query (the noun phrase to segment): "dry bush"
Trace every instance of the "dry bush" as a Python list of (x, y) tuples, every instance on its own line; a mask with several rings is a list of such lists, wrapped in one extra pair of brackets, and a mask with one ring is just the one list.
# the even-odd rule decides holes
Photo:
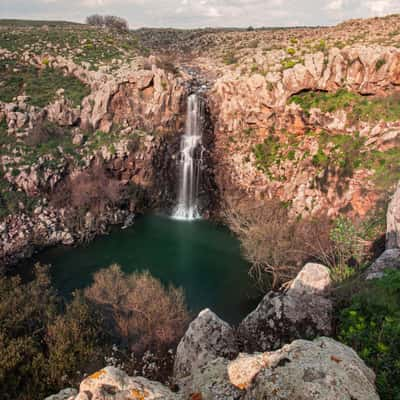
[(126, 276), (118, 265), (113, 265), (107, 269), (103, 269), (95, 274), (93, 285), (85, 290), (85, 295), (88, 299), (102, 307), (113, 323), (121, 339), (134, 351), (141, 352), (150, 348), (158, 350), (175, 344), (183, 334), (188, 324), (189, 316), (185, 303), (185, 298), (182, 290), (171, 286), (164, 288), (160, 281), (151, 276), (148, 272), (136, 273)]
[(104, 18), (102, 15), (96, 14), (95, 14), (88, 16), (86, 19), (86, 23), (89, 25), (102, 27), (104, 24)]
[(99, 163), (93, 166), (89, 169), (72, 178), (68, 178), (65, 182), (57, 187), (52, 197), (52, 203), (59, 207), (63, 207), (67, 204), (75, 209), (86, 211), (90, 211), (95, 215), (99, 215), (108, 207), (112, 207), (121, 199), (122, 187), (120, 182), (112, 177), (107, 175), (105, 168)]
[(29, 146), (37, 146), (42, 144), (47, 143), (52, 139), (55, 143), (69, 134), (66, 130), (52, 123), (46, 122), (41, 122), (36, 124), (29, 133), (29, 135), (24, 138), (24, 143)]
[(118, 31), (128, 31), (128, 22), (124, 19), (120, 17), (108, 15), (104, 16), (104, 26), (110, 28), (110, 29), (114, 29)]
[[(276, 287), (294, 278), (306, 261), (316, 259), (319, 251), (329, 246), (329, 221), (323, 217), (316, 219), (306, 219), (298, 221), (289, 219), (288, 210), (281, 202), (272, 200), (259, 207), (242, 207), (237, 209), (229, 208), (225, 215), (229, 226), (238, 236), (241, 241), (245, 256), (252, 265), (250, 272), (262, 291), (268, 291), (271, 287)], [(318, 246), (314, 248), (313, 244), (318, 236)]]
[(128, 22), (124, 19), (120, 17), (109, 15), (102, 16), (98, 14), (94, 14), (86, 17), (86, 24), (99, 27), (104, 27), (115, 30), (120, 31), (128, 31), (129, 27), (128, 26)]

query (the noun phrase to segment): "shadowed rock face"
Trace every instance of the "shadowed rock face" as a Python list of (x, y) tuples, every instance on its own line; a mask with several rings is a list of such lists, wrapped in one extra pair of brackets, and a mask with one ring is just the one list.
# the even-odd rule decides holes
[(330, 335), (332, 328), (332, 323), (331, 319), (333, 306), (332, 301), (326, 296), (331, 282), (328, 268), (318, 264), (307, 264), (292, 283), (286, 292), (270, 292), (265, 296), (256, 309), (241, 322), (238, 328), (238, 335), (246, 351), (267, 351), (276, 349), (296, 339), (303, 338), (313, 338), (319, 335)]
[(174, 366), (174, 376), (180, 380), (190, 377), (193, 371), (217, 357), (231, 358), (238, 354), (238, 349), (234, 332), (231, 326), (220, 318), (210, 310), (207, 309), (202, 311), (192, 323), (178, 345), (176, 358)]

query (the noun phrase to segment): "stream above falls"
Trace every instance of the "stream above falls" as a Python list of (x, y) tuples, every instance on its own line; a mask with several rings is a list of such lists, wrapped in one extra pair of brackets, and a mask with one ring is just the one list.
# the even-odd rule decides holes
[(38, 261), (51, 266), (52, 282), (61, 295), (68, 297), (76, 289), (82, 289), (91, 284), (93, 273), (114, 263), (119, 263), (126, 273), (147, 270), (167, 285), (171, 283), (184, 289), (188, 306), (192, 312), (196, 313), (204, 308), (210, 308), (222, 318), (232, 323), (237, 323), (256, 306), (259, 299), (248, 273), (248, 264), (241, 256), (239, 242), (228, 229), (205, 220), (187, 221), (174, 220), (165, 216), (151, 214), (138, 217), (133, 226), (127, 229), (113, 228), (110, 235), (98, 237), (91, 243), (77, 247), (67, 247), (61, 246), (50, 248), (39, 253), (28, 262), (30, 268)]

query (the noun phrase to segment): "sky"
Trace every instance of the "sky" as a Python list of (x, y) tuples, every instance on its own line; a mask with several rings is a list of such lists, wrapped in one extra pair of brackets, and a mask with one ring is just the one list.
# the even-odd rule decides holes
[(400, 0), (0, 0), (0, 18), (41, 19), (47, 20), (52, 19), (83, 22), (86, 16), (94, 13), (118, 15), (128, 20), (131, 28), (146, 27), (172, 27), (183, 28), (206, 27), (290, 26), (331, 25), (352, 18), (379, 16), (394, 13), (400, 13)]

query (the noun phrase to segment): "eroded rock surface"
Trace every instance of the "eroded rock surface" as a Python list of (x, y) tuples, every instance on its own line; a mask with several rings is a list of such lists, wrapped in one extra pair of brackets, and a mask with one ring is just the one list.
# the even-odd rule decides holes
[(269, 292), (262, 300), (256, 309), (241, 322), (238, 329), (238, 335), (246, 351), (263, 351), (274, 350), (296, 339), (303, 338), (313, 338), (319, 335), (330, 335), (332, 328), (332, 302), (327, 296), (327, 291), (330, 285), (329, 270), (324, 266), (317, 264), (307, 264), (292, 283), (286, 292)]
[(222, 320), (208, 308), (199, 313), (197, 317), (190, 325), (187, 331), (178, 346), (176, 356), (174, 367), (174, 376), (178, 381), (191, 376), (192, 372), (199, 368), (208, 362), (218, 357), (230, 359), (237, 355), (238, 349), (236, 338), (233, 329), (229, 324)]
[(366, 278), (367, 280), (383, 278), (385, 271), (389, 270), (393, 270), (400, 269), (400, 248), (392, 248), (394, 249), (389, 249), (382, 253), (377, 260), (375, 260), (373, 264), (367, 269), (366, 274)]
[(333, 400), (378, 400), (379, 398), (374, 385), (375, 375), (365, 364), (352, 349), (329, 338), (323, 337), (312, 342), (298, 340), (273, 353), (266, 353), (271, 360), (268, 367), (261, 370), (243, 398), (244, 400), (263, 399), (273, 400), (294, 399)]

